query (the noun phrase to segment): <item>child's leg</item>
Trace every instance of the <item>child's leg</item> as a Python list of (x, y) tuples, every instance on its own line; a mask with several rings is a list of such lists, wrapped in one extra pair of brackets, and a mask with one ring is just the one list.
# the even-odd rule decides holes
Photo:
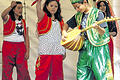
[(17, 76), (17, 80), (30, 80), (30, 78), (27, 66), (27, 60), (25, 58), (26, 49), (24, 43), (19, 43), (17, 44), (16, 45), (16, 50), (17, 48), (16, 53), (16, 62)]
[(13, 68), (15, 64), (15, 60), (13, 54), (14, 56), (14, 50), (12, 49), (15, 49), (11, 47), (14, 47), (8, 42), (4, 41), (3, 43), (2, 54), (2, 80), (12, 80), (12, 78)]
[(77, 80), (93, 80), (94, 75), (92, 70), (91, 67), (91, 63), (92, 57), (91, 53), (89, 53), (86, 49), (84, 50), (79, 52), (79, 56), (77, 66)]
[[(109, 49), (108, 45), (105, 45), (101, 47), (97, 47), (96, 49), (96, 52), (92, 53), (94, 54), (93, 58), (94, 56), (92, 63), (92, 69), (94, 73), (96, 80), (113, 80), (113, 77), (111, 63), (109, 53)], [(98, 48), (98, 51), (97, 49)]]
[(93, 56), (92, 51), (93, 47), (89, 41), (87, 40), (85, 40), (84, 43), (83, 47), (79, 52), (79, 56), (77, 66), (77, 80), (95, 80), (93, 79), (94, 77), (94, 76), (91, 66), (92, 58)]
[(50, 79), (48, 80), (64, 80), (63, 77), (63, 56), (61, 55), (53, 55), (52, 58), (51, 62), (50, 75)]
[(49, 55), (40, 55), (37, 60), (36, 63), (36, 71), (35, 72), (36, 76), (35, 80), (48, 80), (48, 76), (50, 68), (51, 58), (51, 56)]

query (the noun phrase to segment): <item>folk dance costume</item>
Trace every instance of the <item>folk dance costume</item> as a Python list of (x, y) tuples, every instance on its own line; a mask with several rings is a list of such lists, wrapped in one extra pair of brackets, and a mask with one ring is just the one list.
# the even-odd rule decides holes
[(50, 17), (49, 18), (45, 12), (45, 14), (43, 18), (40, 22), (37, 23), (37, 29), (39, 37), (39, 44), (38, 55), (39, 55), (37, 60), (36, 63), (36, 70), (35, 72), (36, 76), (36, 80), (48, 80), (48, 75), (50, 80), (63, 80), (63, 62), (62, 62), (63, 60), (63, 56), (65, 52), (65, 48), (60, 44), (61, 38), (61, 32), (63, 24), (64, 24), (63, 21), (60, 22), (56, 20), (57, 21), (52, 21)]
[[(113, 80), (112, 68), (111, 67), (111, 62), (109, 54), (109, 49), (108, 45), (109, 39), (109, 34), (108, 30), (107, 25), (108, 24), (104, 23), (99, 25), (104, 28), (105, 28), (105, 33), (101, 36), (96, 29), (90, 29), (83, 33), (85, 37), (85, 39), (84, 44), (82, 48), (79, 52), (79, 56), (77, 66), (77, 80), (93, 80), (94, 77), (94, 75), (97, 80)], [(79, 12), (74, 16), (67, 22), (68, 26), (72, 27), (73, 28), (77, 26), (77, 25), (81, 25), (81, 29), (86, 28), (84, 27), (92, 25), (95, 21), (97, 21), (102, 20), (104, 17), (102, 13), (103, 12), (101, 12), (97, 9), (96, 8), (92, 8), (89, 12), (88, 14), (84, 14), (83, 12), (83, 14)], [(71, 0), (72, 3), (77, 2), (81, 1), (79, 0), (73, 0), (73, 1)]]
[(16, 66), (17, 74), (17, 79), (20, 80), (30, 80), (29, 72), (28, 71), (27, 60), (25, 58), (26, 48), (24, 43), (25, 39), (23, 38), (27, 36), (25, 36), (26, 34), (26, 26), (25, 21), (23, 18), (21, 21), (17, 20), (13, 21), (12, 20), (10, 16), (8, 16), (8, 19), (6, 23), (4, 23), (4, 31), (3, 29), (4, 33), (3, 31), (4, 36), (4, 40), (2, 50), (2, 70), (3, 68), (2, 73), (2, 80), (12, 80), (13, 67)]
[[(113, 75), (114, 73), (114, 61), (113, 63), (114, 59), (113, 61), (114, 54), (114, 50), (113, 37), (115, 37), (117, 34), (117, 28), (118, 26), (117, 21), (112, 21), (114, 22), (107, 22), (108, 26), (109, 32), (116, 32), (116, 35), (112, 36), (111, 34), (110, 38), (110, 42), (108, 43), (110, 52), (110, 56), (112, 65)], [(106, 7), (106, 13), (103, 15), (107, 18), (108, 17), (114, 17), (115, 16), (111, 6), (109, 0), (101, 0), (97, 1), (97, 4), (96, 4), (98, 8), (100, 7), (100, 3), (103, 2)], [(108, 12), (108, 10), (109, 10), (109, 11)], [(117, 26), (117, 27), (116, 28), (116, 26)]]

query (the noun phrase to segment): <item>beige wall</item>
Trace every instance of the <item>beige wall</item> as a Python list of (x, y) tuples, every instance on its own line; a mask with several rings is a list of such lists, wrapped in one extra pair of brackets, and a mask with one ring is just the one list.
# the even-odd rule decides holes
[[(28, 62), (29, 66), (30, 75), (32, 79), (33, 80), (34, 80), (35, 76), (34, 71), (35, 68), (34, 67), (37, 56), (38, 38), (37, 40), (35, 33), (36, 27), (37, 18), (36, 15), (35, 5), (32, 7), (30, 6), (33, 0), (25, 0), (26, 1), (27, 11), (27, 16), (26, 14), (27, 19), (26, 19), (28, 27), (29, 27), (30, 43), (31, 48), (30, 49), (30, 58)], [(76, 80), (76, 65), (78, 57), (78, 52), (74, 52), (67, 50), (67, 56), (65, 60), (64, 61), (64, 74), (65, 80)], [(76, 11), (74, 9), (71, 4), (69, 0), (60, 0), (61, 4), (63, 18), (65, 22), (72, 16), (73, 16)], [(10, 2), (13, 0), (0, 0), (0, 15), (2, 11), (10, 5)], [(118, 0), (114, 0), (113, 5), (114, 10), (116, 15), (119, 16), (120, 16), (120, 10), (118, 10), (120, 6), (116, 3), (120, 3), (120, 1)], [(0, 28), (0, 51), (2, 48), (2, 29), (3, 31), (2, 21), (0, 17), (0, 25), (1, 23)], [(1, 56), (1, 52), (0, 55), (0, 80), (1, 80), (1, 70), (2, 72), (1, 65), (2, 61)], [(15, 77), (14, 76), (15, 80), (16, 80), (16, 73), (14, 70), (14, 75)], [(24, 1), (24, 0), (20, 0), (21, 1), (25, 2)]]

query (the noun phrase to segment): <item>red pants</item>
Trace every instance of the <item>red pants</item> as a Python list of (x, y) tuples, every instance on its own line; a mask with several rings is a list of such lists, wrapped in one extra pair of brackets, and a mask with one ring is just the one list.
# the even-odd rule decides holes
[(108, 43), (110, 52), (111, 63), (112, 67), (113, 74), (114, 76), (114, 61), (113, 63), (114, 60), (113, 59), (114, 55), (113, 57), (114, 53), (114, 49), (113, 40), (111, 36), (110, 38), (110, 42)]
[(49, 80), (63, 80), (63, 56), (61, 55), (40, 55), (37, 60), (36, 63), (36, 69), (35, 73), (36, 75), (36, 79), (34, 80), (48, 80), (48, 76), (49, 78)]
[(24, 43), (25, 42), (9, 42), (5, 41), (3, 42), (2, 55), (2, 80), (12, 80), (13, 67), (16, 66), (17, 74), (17, 80), (30, 80), (30, 78), (27, 66), (27, 59), (26, 61), (24, 56), (25, 56), (26, 49)]

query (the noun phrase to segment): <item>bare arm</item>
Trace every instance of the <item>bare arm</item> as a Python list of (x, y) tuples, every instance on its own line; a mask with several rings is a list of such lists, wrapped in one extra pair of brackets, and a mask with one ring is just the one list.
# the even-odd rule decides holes
[(67, 36), (67, 31), (69, 27), (68, 28), (68, 24), (64, 24), (62, 32), (62, 40), (65, 41)]
[(10, 11), (16, 4), (16, 2), (14, 1), (12, 1), (10, 6), (2, 12), (1, 16), (4, 22), (8, 19), (8, 16), (7, 16)]
[(67, 31), (69, 27), (68, 28), (68, 24), (64, 24), (63, 29), (63, 31)]
[(25, 58), (28, 59), (29, 59), (29, 49), (30, 51), (29, 47), (30, 49), (29, 42), (29, 36), (28, 32), (28, 28), (27, 26), (26, 32), (26, 36), (25, 40), (26, 50)]
[(44, 13), (42, 9), (41, 8), (41, 1), (43, 0), (38, 0), (36, 6), (37, 13), (38, 21), (41, 21), (44, 16)]

